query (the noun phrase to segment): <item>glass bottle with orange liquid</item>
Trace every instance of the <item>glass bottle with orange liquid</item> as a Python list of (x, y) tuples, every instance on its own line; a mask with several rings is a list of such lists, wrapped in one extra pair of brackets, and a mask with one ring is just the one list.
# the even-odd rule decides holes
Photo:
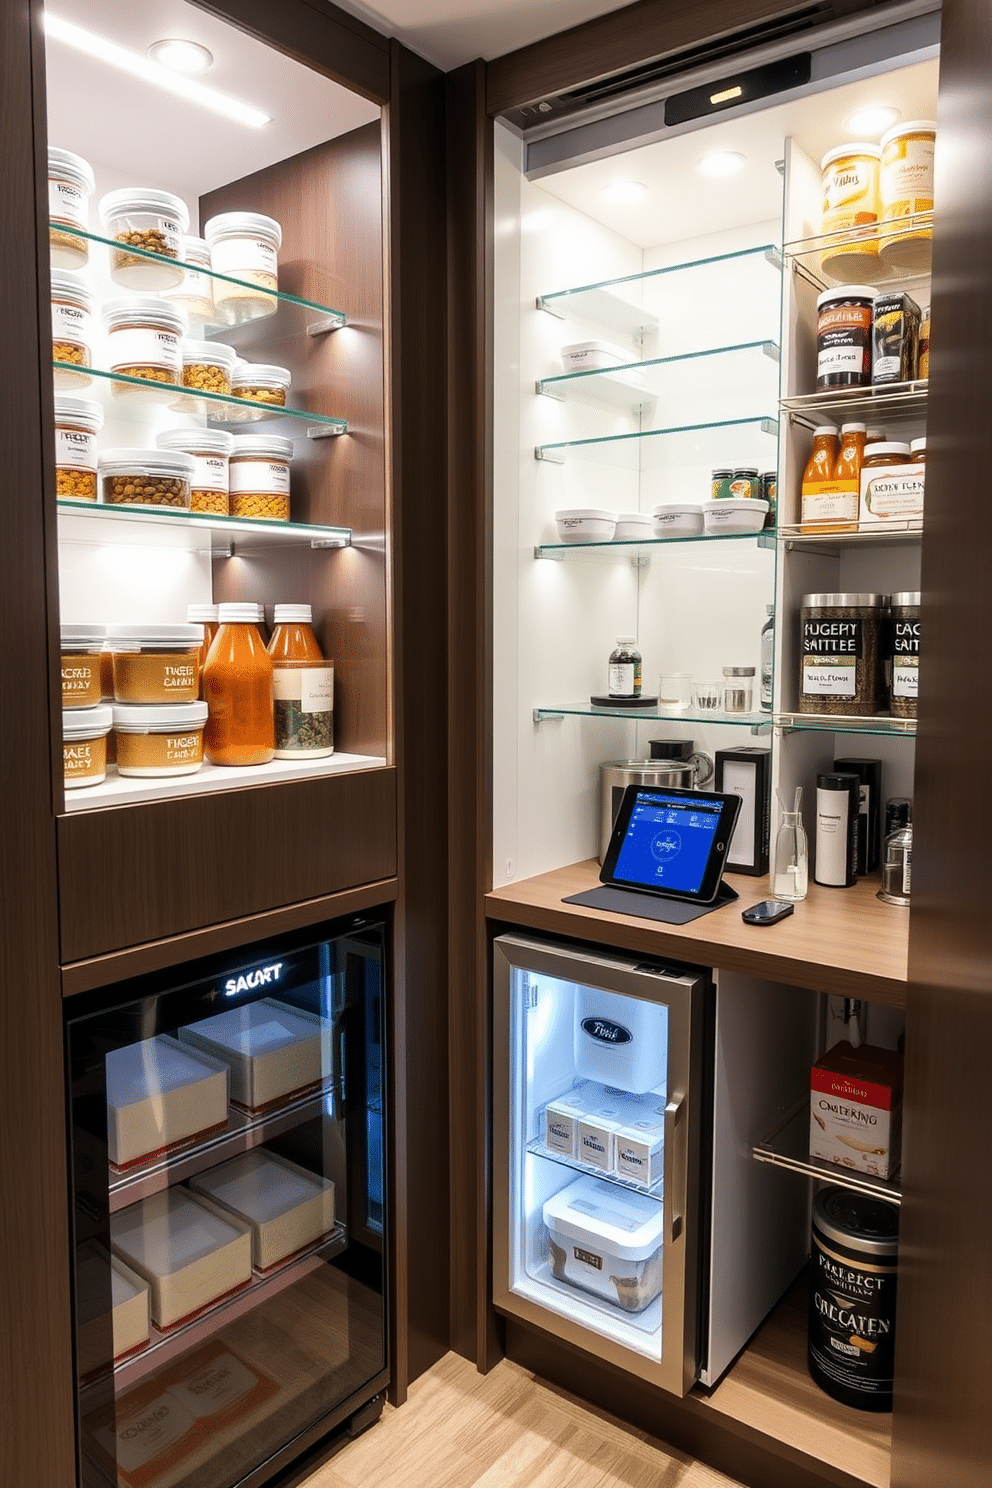
[(219, 628), (211, 644), (203, 670), (203, 697), (209, 707), (204, 736), (204, 752), (210, 763), (223, 766), (244, 766), (268, 763), (275, 753), (272, 676), (273, 665), (257, 627), (258, 607), (252, 603), (220, 603), (218, 616)]

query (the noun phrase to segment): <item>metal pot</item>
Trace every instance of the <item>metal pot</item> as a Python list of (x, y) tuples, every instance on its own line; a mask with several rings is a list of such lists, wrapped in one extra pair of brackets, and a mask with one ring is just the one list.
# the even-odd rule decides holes
[(705, 754), (696, 753), (686, 760), (666, 759), (630, 760), (607, 762), (600, 766), (601, 781), (600, 800), (600, 838), (599, 861), (604, 861), (614, 824), (626, 787), (633, 784), (654, 788), (677, 788), (694, 789), (704, 784), (712, 775), (712, 763)]

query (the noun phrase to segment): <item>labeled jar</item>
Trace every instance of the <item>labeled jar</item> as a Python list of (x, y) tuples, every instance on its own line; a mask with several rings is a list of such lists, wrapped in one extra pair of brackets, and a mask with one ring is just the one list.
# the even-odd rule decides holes
[(279, 303), (275, 297), (278, 287), (278, 254), (282, 241), (282, 228), (275, 219), (261, 214), (246, 212), (228, 212), (209, 218), (204, 227), (204, 237), (209, 245), (213, 272), (229, 278), (215, 280), (213, 293), (216, 316), (222, 324), (232, 325), (274, 314)]
[(719, 468), (711, 471), (711, 499), (731, 499), (731, 482), (733, 478), (733, 470), (729, 468)]
[(931, 120), (914, 120), (897, 125), (884, 134), (881, 141), (880, 196), (880, 261), (889, 270), (919, 272), (930, 268), (932, 242), (933, 182), (936, 125)]
[(190, 703), (152, 706), (118, 705), (113, 708), (113, 722), (116, 740), (117, 770), (120, 775), (150, 778), (193, 774), (202, 767), (204, 755), (204, 729), (208, 712), (206, 702), (195, 701)]
[(63, 711), (62, 720), (63, 750), (63, 777), (66, 790), (98, 785), (106, 779), (107, 749), (107, 736), (112, 725), (112, 712), (111, 707), (101, 704), (96, 706)]
[(305, 604), (277, 604), (274, 608), (275, 627), (267, 649), (273, 662), (275, 758), (293, 759), (325, 757), (333, 753), (333, 705), (334, 663), (325, 659), (312, 629), (312, 608)]
[(89, 226), (89, 202), (95, 190), (95, 180), (92, 168), (80, 155), (54, 147), (48, 147), (48, 175), (50, 260), (54, 268), (80, 268), (89, 261), (89, 239), (73, 234), (71, 228), (79, 228), (87, 233)]
[(749, 499), (762, 500), (761, 481), (757, 467), (742, 467), (734, 470), (731, 478), (729, 495), (731, 499)]
[(911, 901), (911, 888), (913, 833), (912, 820), (908, 817), (887, 835), (883, 844), (881, 874), (881, 885), (876, 897), (885, 903), (907, 907)]
[(276, 436), (235, 435), (229, 466), (230, 488), (230, 511), (232, 516), (265, 520), (288, 521), (290, 516), (290, 467), (293, 451), (292, 441)]
[(64, 364), (53, 369), (53, 386), (58, 389), (88, 386), (93, 380), (86, 370), (92, 365), (93, 322), (92, 315), (95, 299), (92, 289), (78, 274), (53, 269), (51, 277), (51, 301), (53, 361)]
[(180, 284), (162, 292), (162, 298), (182, 311), (191, 330), (200, 331), (214, 320), (212, 279), (209, 272), (211, 264), (209, 247), (203, 238), (184, 234), (182, 247), (183, 277)]
[(751, 711), (755, 673), (756, 669), (752, 666), (745, 667), (733, 666), (722, 668), (724, 681), (723, 690), (723, 708), (726, 713), (747, 713)]
[(197, 701), (199, 682), (199, 653), (203, 638), (202, 626), (198, 624), (172, 625), (118, 625), (107, 629), (107, 644), (112, 654), (114, 697), (116, 703), (141, 704), (191, 703)]
[[(105, 234), (123, 245), (139, 249), (141, 253), (129, 253), (123, 248), (111, 251), (111, 279), (130, 290), (149, 291), (168, 290), (182, 283), (185, 271), (181, 262), (184, 235), (189, 227), (189, 211), (185, 201), (171, 193), (154, 188), (135, 188), (127, 187), (110, 192), (101, 198), (99, 206), (100, 218)], [(155, 254), (157, 258), (145, 258), (142, 254)]]
[(203, 673), (203, 694), (209, 710), (204, 739), (205, 755), (211, 763), (222, 766), (251, 766), (266, 763), (273, 758), (275, 746), (272, 686), (273, 665), (257, 628), (258, 607), (251, 603), (222, 603), (219, 607), (219, 628), (210, 647)]
[(193, 459), (190, 494), (190, 510), (227, 516), (229, 509), (229, 459), (233, 445), (233, 437), (221, 429), (186, 429), (163, 430), (156, 438), (160, 449), (182, 452)]
[(609, 656), (608, 669), (609, 680), (608, 695), (612, 698), (635, 698), (640, 696), (642, 688), (642, 654), (636, 649), (634, 637), (624, 636), (618, 638), (614, 649)]
[(239, 358), (235, 363), (232, 374), (232, 395), (262, 406), (232, 410), (224, 415), (229, 421), (250, 422), (273, 416), (286, 406), (288, 394), (291, 384), (290, 370), (276, 365), (251, 363)]
[(56, 496), (62, 499), (97, 501), (97, 469), (98, 465), (97, 434), (104, 424), (103, 406), (92, 401), (56, 393), (54, 400)]
[[(183, 387), (197, 392), (205, 392), (222, 396), (230, 396), (232, 392), (232, 375), (238, 356), (235, 348), (218, 342), (185, 340), (182, 344), (181, 354)], [(221, 409), (218, 413), (226, 417), (226, 410)], [(183, 406), (187, 406), (190, 400), (183, 400)]]
[(828, 1186), (816, 1193), (813, 1204), (808, 1337), (808, 1364), (812, 1378), (829, 1396), (861, 1410), (886, 1411), (892, 1410), (899, 1209), (886, 1201), (837, 1186)]
[(766, 502), (768, 508), (763, 525), (767, 529), (774, 529), (777, 525), (777, 470), (762, 473), (761, 482), (760, 499)]
[(930, 341), (931, 333), (931, 315), (930, 306), (926, 306), (922, 312), (919, 336), (917, 378), (921, 380), (928, 380), (929, 372)]
[(910, 445), (900, 442), (880, 442), (875, 444), (865, 446), (861, 469), (867, 469), (876, 468), (883, 465), (899, 465), (909, 463), (910, 457)]
[(766, 607), (767, 618), (760, 633), (760, 667), (759, 706), (762, 711), (772, 712), (774, 671), (775, 607), (769, 603)]
[(182, 339), (186, 330), (185, 318), (179, 310), (156, 298), (144, 297), (127, 297), (110, 301), (103, 306), (103, 322), (106, 333), (106, 351), (109, 369), (114, 375), (140, 379), (151, 387), (116, 382), (111, 386), (115, 397), (159, 402), (163, 400), (163, 394), (156, 384), (178, 387), (182, 379)]
[(101, 659), (106, 633), (105, 626), (87, 625), (62, 625), (60, 629), (61, 689), (63, 709), (90, 708), (100, 703), (102, 698)]
[(816, 593), (803, 596), (801, 610), (799, 712), (824, 715), (871, 716), (881, 711), (882, 703), (881, 630), (887, 605), (887, 595), (864, 593)]
[(822, 236), (833, 240), (825, 245), (821, 254), (821, 270), (834, 280), (874, 276), (878, 269), (878, 243), (875, 231), (879, 213), (880, 148), (871, 144), (849, 143), (832, 149), (821, 160), (823, 202), (821, 226)]
[(925, 464), (926, 460), (926, 450), (927, 440), (925, 436), (911, 441), (909, 447), (911, 462), (915, 464)]
[(101, 501), (106, 504), (148, 506), (157, 506), (189, 510), (191, 485), (195, 464), (192, 456), (180, 452), (155, 449), (114, 449), (99, 455), (98, 468)]
[(821, 293), (817, 299), (817, 366), (816, 391), (842, 387), (865, 387), (871, 385), (872, 319), (876, 291), (870, 286), (849, 284)]
[(918, 703), (920, 614), (921, 591), (904, 591), (891, 594), (886, 663), (886, 672), (889, 678), (889, 706), (892, 716), (902, 718), (916, 718)]
[(187, 606), (187, 623), (198, 624), (202, 627), (203, 639), (198, 649), (198, 664), (199, 676), (198, 697), (202, 699), (202, 677), (206, 656), (219, 627), (218, 614), (219, 606), (214, 604), (192, 603)]

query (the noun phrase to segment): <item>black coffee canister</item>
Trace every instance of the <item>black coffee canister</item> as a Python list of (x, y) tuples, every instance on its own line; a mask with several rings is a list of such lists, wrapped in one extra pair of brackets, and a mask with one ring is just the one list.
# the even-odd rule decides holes
[(815, 1195), (813, 1210), (808, 1337), (808, 1367), (813, 1380), (828, 1394), (849, 1406), (868, 1411), (892, 1410), (899, 1209), (893, 1204), (837, 1186), (828, 1186)]

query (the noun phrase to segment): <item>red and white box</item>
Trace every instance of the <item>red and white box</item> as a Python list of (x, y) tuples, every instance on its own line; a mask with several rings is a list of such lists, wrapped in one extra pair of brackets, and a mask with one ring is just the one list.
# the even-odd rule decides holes
[(810, 1157), (885, 1179), (891, 1178), (899, 1168), (901, 1150), (903, 1060), (901, 1053), (868, 1044), (855, 1048), (845, 1040), (828, 1051), (813, 1065), (811, 1073)]

